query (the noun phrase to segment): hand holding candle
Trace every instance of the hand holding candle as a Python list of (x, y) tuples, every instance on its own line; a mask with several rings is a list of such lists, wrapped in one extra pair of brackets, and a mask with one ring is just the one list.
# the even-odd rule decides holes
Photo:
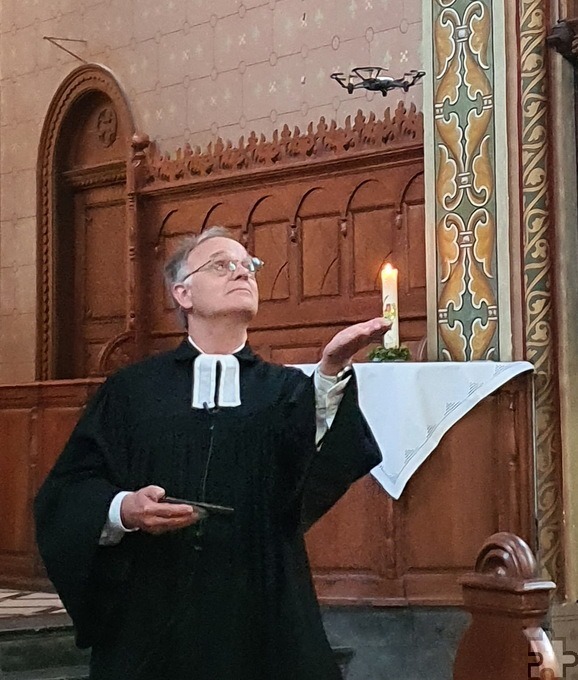
[(391, 323), (391, 328), (384, 334), (383, 341), (384, 348), (399, 348), (399, 328), (398, 305), (398, 286), (397, 282), (398, 276), (398, 270), (394, 268), (388, 263), (381, 269), (382, 295), (382, 313), (384, 318), (388, 319)]

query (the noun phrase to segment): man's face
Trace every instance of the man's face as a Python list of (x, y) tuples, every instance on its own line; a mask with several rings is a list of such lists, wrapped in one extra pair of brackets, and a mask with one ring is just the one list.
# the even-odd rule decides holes
[[(246, 261), (249, 256), (244, 247), (235, 240), (224, 237), (214, 237), (200, 243), (189, 255), (187, 273), (201, 269), (187, 277), (183, 284), (176, 284), (173, 289), (174, 296), (181, 307), (187, 312), (191, 310), (197, 316), (205, 318), (236, 316), (248, 323), (256, 314), (258, 307), (258, 289), (255, 277), (240, 263)], [(229, 271), (226, 266), (232, 259), (238, 266), (234, 272)]]

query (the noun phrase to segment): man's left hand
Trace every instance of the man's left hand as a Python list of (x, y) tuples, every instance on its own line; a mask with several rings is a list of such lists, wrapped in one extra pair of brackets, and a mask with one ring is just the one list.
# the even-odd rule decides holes
[(378, 317), (371, 320), (353, 325), (337, 333), (324, 349), (319, 369), (322, 374), (329, 376), (335, 375), (352, 362), (353, 356), (360, 350), (375, 342), (382, 342), (383, 334), (391, 327), (391, 323), (382, 317)]

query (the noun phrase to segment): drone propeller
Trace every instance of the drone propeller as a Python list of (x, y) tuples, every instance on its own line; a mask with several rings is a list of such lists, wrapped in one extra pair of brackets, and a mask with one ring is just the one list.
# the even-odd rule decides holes
[[(372, 66), (367, 66), (365, 67), (358, 67), (352, 68), (352, 72), (358, 77), (362, 79), (366, 79), (372, 77), (378, 77), (382, 72), (390, 70), (386, 67)], [(364, 72), (374, 75), (362, 75), (358, 72)]]

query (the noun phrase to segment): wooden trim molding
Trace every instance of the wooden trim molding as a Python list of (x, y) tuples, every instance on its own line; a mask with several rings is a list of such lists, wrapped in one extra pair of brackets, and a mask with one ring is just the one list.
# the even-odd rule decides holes
[(127, 177), (127, 165), (125, 161), (112, 164), (107, 164), (101, 167), (93, 167), (71, 170), (61, 173), (61, 176), (71, 187), (84, 189), (94, 186), (104, 186), (126, 181)]

